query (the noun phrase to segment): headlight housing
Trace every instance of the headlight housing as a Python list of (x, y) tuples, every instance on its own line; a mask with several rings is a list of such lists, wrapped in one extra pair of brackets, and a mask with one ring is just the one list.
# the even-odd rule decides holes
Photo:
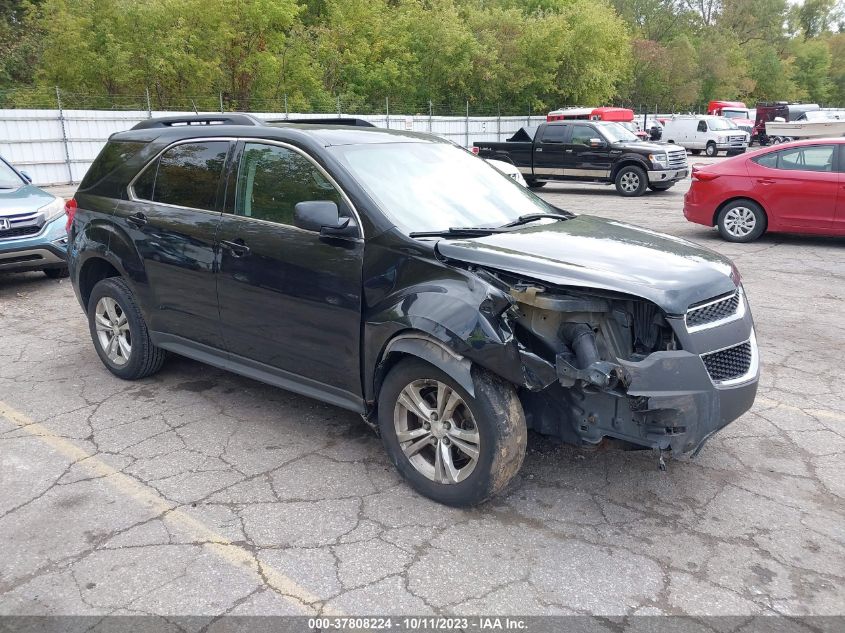
[(64, 208), (65, 202), (63, 198), (57, 197), (54, 200), (38, 209), (38, 212), (45, 216), (45, 223), (49, 222), (64, 214)]
[(664, 168), (668, 167), (669, 158), (668, 157), (668, 153), (661, 153), (659, 154), (650, 154), (649, 159), (654, 163)]

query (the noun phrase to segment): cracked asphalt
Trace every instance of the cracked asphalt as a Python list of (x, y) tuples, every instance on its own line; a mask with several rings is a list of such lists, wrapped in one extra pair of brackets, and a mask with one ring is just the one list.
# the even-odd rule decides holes
[(762, 358), (761, 388), (754, 409), (718, 434), (694, 461), (670, 461), (662, 473), (650, 452), (584, 451), (532, 437), (523, 469), (504, 495), (472, 511), (446, 508), (414, 494), (394, 472), (379, 443), (356, 415), (178, 357), (171, 357), (161, 374), (135, 383), (119, 381), (100, 364), (68, 281), (55, 282), (37, 273), (0, 277), (0, 614), (67, 615), (136, 614), (172, 615), (379, 614), (731, 614), (845, 615), (845, 395), (841, 372), (845, 332), (845, 243), (838, 239), (770, 235), (751, 245), (728, 245), (706, 228), (686, 223), (681, 213), (684, 184), (664, 193), (625, 201), (603, 186), (548, 186), (541, 194), (565, 208), (632, 222), (699, 242), (733, 258), (741, 269), (757, 326)]

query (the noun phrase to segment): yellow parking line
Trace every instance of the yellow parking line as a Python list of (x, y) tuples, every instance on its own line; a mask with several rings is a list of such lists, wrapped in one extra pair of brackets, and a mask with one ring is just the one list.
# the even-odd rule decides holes
[[(118, 471), (100, 459), (92, 455), (0, 400), (0, 415), (22, 430), (39, 439), (74, 462), (79, 462), (94, 473), (104, 478), (118, 492), (162, 515), (162, 520), (169, 522), (188, 532), (194, 540), (209, 543), (211, 551), (228, 563), (240, 569), (251, 568), (258, 574), (257, 562), (252, 553), (242, 546), (237, 545), (188, 514), (178, 509), (172, 509), (172, 504), (164, 500), (156, 491), (125, 474)], [(260, 572), (267, 584), (281, 594), (297, 607), (302, 608), (302, 603), (310, 605), (320, 602), (319, 598), (277, 569), (262, 563), (260, 567)], [(338, 615), (324, 611), (323, 615)]]
[(790, 411), (797, 412), (815, 417), (820, 417), (840, 421), (845, 421), (845, 414), (839, 412), (826, 409), (801, 408), (764, 397), (758, 396), (755, 402), (767, 406), (775, 406), (783, 408)]

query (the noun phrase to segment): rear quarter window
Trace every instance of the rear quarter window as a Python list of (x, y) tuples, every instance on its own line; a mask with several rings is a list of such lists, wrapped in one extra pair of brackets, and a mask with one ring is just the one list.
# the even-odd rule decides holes
[(778, 152), (772, 152), (757, 157), (751, 160), (764, 167), (771, 168), (776, 168), (778, 159)]
[(129, 179), (133, 175), (123, 168), (147, 146), (147, 142), (131, 141), (108, 141), (89, 168), (79, 187), (79, 191), (95, 195), (110, 197), (120, 197)]

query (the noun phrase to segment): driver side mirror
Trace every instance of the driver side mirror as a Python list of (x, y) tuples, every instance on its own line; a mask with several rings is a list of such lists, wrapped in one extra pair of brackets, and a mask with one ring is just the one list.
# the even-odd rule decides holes
[(596, 138), (591, 138), (589, 141), (589, 147), (595, 149), (603, 148), (606, 147), (606, 143), (602, 139)]
[(319, 233), (323, 236), (336, 237), (357, 236), (357, 227), (350, 217), (341, 217), (336, 202), (319, 199), (318, 201), (306, 201), (297, 203), (294, 208), (294, 226), (305, 230)]

